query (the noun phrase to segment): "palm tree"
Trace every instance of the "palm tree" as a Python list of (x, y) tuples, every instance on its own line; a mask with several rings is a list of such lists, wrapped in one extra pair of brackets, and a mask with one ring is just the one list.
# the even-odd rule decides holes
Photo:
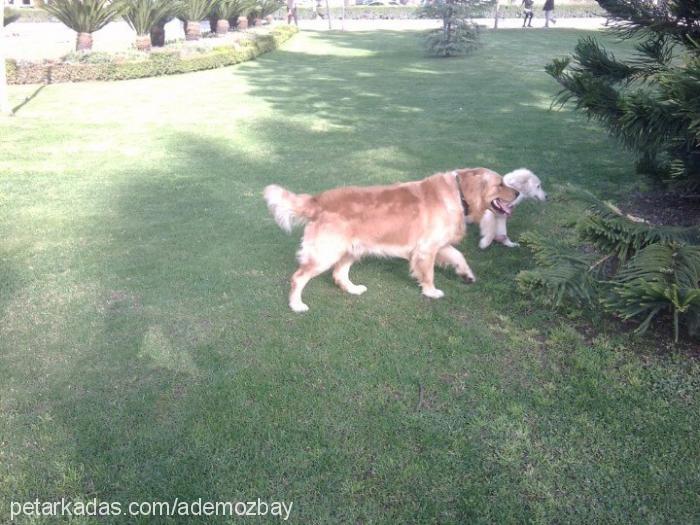
[(92, 33), (99, 30), (122, 14), (123, 7), (121, 3), (108, 0), (54, 0), (41, 6), (48, 13), (57, 18), (65, 25), (77, 32), (76, 50), (90, 50), (92, 46)]
[(240, 17), (245, 17), (252, 8), (254, 4), (253, 0), (220, 0), (215, 7), (213, 11), (213, 17), (216, 18), (216, 33), (220, 36), (226, 33), (230, 27), (230, 21), (235, 21)]
[(262, 20), (272, 16), (276, 12), (283, 7), (284, 3), (280, 0), (257, 0), (257, 1), (253, 9), (254, 17), (257, 25)]
[(126, 21), (137, 34), (136, 43), (137, 49), (143, 51), (150, 51), (152, 43), (150, 33), (153, 26), (157, 25), (160, 20), (167, 17), (172, 8), (172, 4), (167, 0), (123, 0), (125, 8), (123, 16)]
[(208, 17), (218, 0), (180, 0), (177, 4), (177, 10), (180, 17), (186, 21), (186, 40), (198, 40), (201, 36), (201, 32), (200, 21)]

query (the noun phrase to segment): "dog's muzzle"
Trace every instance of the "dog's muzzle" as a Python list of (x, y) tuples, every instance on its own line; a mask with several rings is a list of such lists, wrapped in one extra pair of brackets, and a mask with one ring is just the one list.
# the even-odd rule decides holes
[(491, 208), (498, 213), (510, 217), (512, 213), (512, 207), (511, 203), (506, 203), (499, 198), (495, 198), (491, 203)]

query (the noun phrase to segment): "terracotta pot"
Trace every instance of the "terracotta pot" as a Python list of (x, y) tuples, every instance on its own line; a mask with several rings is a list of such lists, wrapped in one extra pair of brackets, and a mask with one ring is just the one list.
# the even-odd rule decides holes
[(258, 27), (262, 25), (263, 20), (261, 18), (257, 17), (254, 20), (254, 26)]
[(93, 38), (90, 33), (78, 33), (76, 43), (76, 51), (87, 51), (92, 49)]
[(199, 21), (187, 21), (186, 26), (186, 40), (190, 41), (195, 40), (199, 40), (201, 36), (201, 27)]
[(238, 22), (237, 26), (239, 30), (244, 30), (248, 28), (248, 18), (245, 16), (239, 16), (238, 18)]
[(273, 20), (273, 16), (271, 15), (267, 15), (265, 18), (265, 19), (268, 24), (272, 24)]
[(229, 30), (230, 26), (228, 20), (224, 19), (218, 19), (216, 25), (216, 34), (219, 36), (223, 36), (227, 34)]
[(135, 43), (137, 50), (147, 52), (151, 50), (151, 35), (138, 35)]

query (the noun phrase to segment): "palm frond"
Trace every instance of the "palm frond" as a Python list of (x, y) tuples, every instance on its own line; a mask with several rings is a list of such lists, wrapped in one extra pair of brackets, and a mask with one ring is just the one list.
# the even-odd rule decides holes
[(218, 0), (178, 0), (175, 4), (175, 10), (183, 20), (192, 21), (201, 21), (208, 17), (216, 5)]
[(285, 5), (281, 0), (257, 0), (252, 10), (258, 18), (264, 18), (275, 13)]
[(674, 338), (677, 342), (679, 335), (679, 318), (693, 311), (694, 317), (700, 310), (700, 247), (671, 242), (651, 244), (639, 251), (617, 275), (611, 283), (611, 294), (602, 302), (608, 309), (624, 319), (631, 319), (645, 316), (637, 330), (640, 334), (646, 331), (651, 321), (662, 311), (671, 311), (674, 319)]
[(245, 16), (255, 7), (255, 0), (221, 0), (216, 6), (214, 10), (214, 14), (216, 18), (229, 20), (237, 18), (240, 16)]
[(146, 35), (157, 22), (172, 13), (173, 6), (171, 0), (123, 0), (124, 8), (124, 12), (123, 17), (132, 29), (139, 35)]
[(62, 22), (66, 26), (79, 33), (92, 33), (99, 30), (122, 14), (123, 10), (123, 4), (118, 2), (112, 2), (108, 0), (54, 0), (43, 5), (42, 8)]
[(586, 216), (579, 222), (577, 229), (582, 240), (592, 243), (600, 252), (613, 255), (623, 262), (627, 261), (638, 251), (651, 244), (677, 242), (696, 242), (700, 240), (700, 226), (689, 227), (655, 226), (625, 214), (612, 204), (603, 201), (588, 192), (579, 191), (575, 194), (589, 205)]
[(599, 275), (603, 269), (602, 260), (596, 258), (596, 254), (582, 252), (572, 244), (553, 239), (547, 238), (531, 233), (526, 233), (521, 238), (521, 242), (531, 250), (537, 263), (537, 269), (521, 271), (516, 277), (516, 281), (522, 291), (534, 292), (541, 291), (547, 300), (557, 307), (566, 299), (580, 304), (593, 305), (596, 301)]

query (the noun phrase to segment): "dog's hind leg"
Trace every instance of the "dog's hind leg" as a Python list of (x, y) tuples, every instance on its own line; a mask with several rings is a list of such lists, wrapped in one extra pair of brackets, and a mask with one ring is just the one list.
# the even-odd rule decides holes
[(479, 224), (481, 238), (478, 246), (482, 249), (488, 248), (491, 244), (496, 236), (497, 224), (497, 219), (493, 212), (488, 209), (484, 214)]
[(302, 292), (308, 281), (327, 270), (330, 266), (325, 268), (312, 261), (308, 263), (301, 265), (294, 274), (291, 280), (291, 288), (289, 298), (289, 305), (292, 310), (296, 312), (304, 312), (310, 309), (302, 300)]
[(353, 284), (349, 277), (349, 272), (351, 265), (355, 262), (355, 258), (351, 254), (346, 254), (335, 264), (333, 272), (333, 277), (336, 283), (340, 288), (348, 293), (355, 295), (360, 295), (367, 291), (366, 286)]
[(443, 265), (452, 266), (460, 277), (467, 283), (472, 283), (476, 281), (474, 274), (465, 259), (461, 252), (452, 246), (448, 245), (440, 249), (437, 254), (437, 263)]
[(444, 292), (434, 287), (434, 267), (436, 256), (436, 251), (430, 250), (431, 251), (416, 249), (411, 256), (410, 261), (411, 274), (418, 280), (421, 287), (423, 295), (436, 299), (444, 296)]
[(292, 277), (289, 299), (289, 307), (296, 312), (303, 312), (308, 311), (308, 307), (302, 300), (302, 292), (309, 280), (324, 272), (336, 264), (346, 251), (346, 247), (339, 240), (334, 231), (322, 231), (317, 225), (313, 224), (308, 225), (298, 255), (300, 266)]

